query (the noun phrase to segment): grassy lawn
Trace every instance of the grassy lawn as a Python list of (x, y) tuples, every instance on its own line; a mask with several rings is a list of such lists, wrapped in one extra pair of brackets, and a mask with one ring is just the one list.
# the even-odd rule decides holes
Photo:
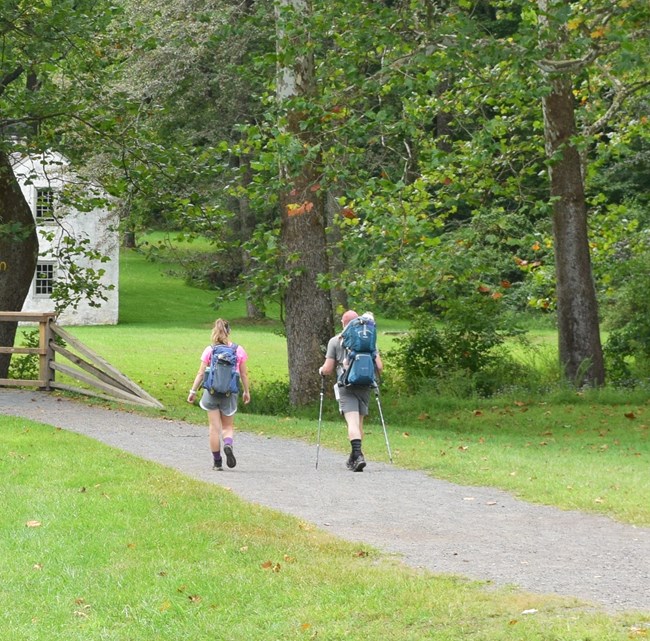
[(625, 640), (642, 634), (648, 618), (640, 615), (607, 616), (582, 607), (574, 600), (534, 596), (454, 577), (436, 576), (403, 567), (364, 545), (342, 542), (304, 522), (241, 501), (224, 488), (197, 482), (156, 464), (146, 462), (73, 433), (21, 419), (2, 417), (0, 471), (4, 499), (0, 502), (1, 608), (0, 638), (40, 641), (156, 641), (180, 639), (250, 641), (320, 639), (324, 640), (459, 641)]
[[(520, 640), (575, 641), (644, 638), (650, 616), (609, 616), (582, 609), (572, 600), (543, 598), (450, 577), (438, 577), (401, 567), (370, 548), (338, 541), (302, 522), (240, 501), (226, 490), (193, 481), (163, 467), (137, 459), (74, 434), (24, 420), (1, 417), (0, 481), (4, 490), (0, 510), (0, 591), (5, 605), (0, 616), (0, 639), (141, 641), (188, 639), (269, 639)], [(381, 398), (396, 466), (422, 470), (452, 482), (500, 487), (529, 501), (603, 514), (624, 522), (650, 526), (650, 477), (648, 473), (650, 410), (647, 395), (553, 393), (546, 398), (513, 396), (475, 402), (434, 396), (404, 397), (385, 391)], [(135, 410), (205, 424), (205, 412), (184, 402), (215, 317), (229, 318), (235, 340), (248, 350), (253, 399), (258, 385), (287, 380), (286, 346), (277, 317), (262, 323), (248, 322), (242, 303), (223, 302), (215, 309), (215, 293), (188, 286), (163, 262), (149, 263), (137, 252), (122, 253), (120, 325), (113, 327), (76, 327), (67, 329), (165, 404), (165, 410)], [(318, 404), (295, 416), (265, 416), (243, 411), (237, 416), (237, 429), (316, 442)], [(346, 452), (345, 430), (332, 399), (326, 399), (321, 445)], [(374, 401), (363, 446), (369, 460), (388, 460)], [(385, 352), (405, 324), (380, 318), (379, 347)], [(553, 333), (545, 331), (534, 339), (546, 349), (552, 349)]]

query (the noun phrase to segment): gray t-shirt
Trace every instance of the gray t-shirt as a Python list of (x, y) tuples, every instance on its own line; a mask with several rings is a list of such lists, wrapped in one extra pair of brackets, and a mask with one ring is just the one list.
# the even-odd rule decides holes
[(336, 360), (336, 371), (337, 379), (343, 372), (344, 368), (343, 363), (345, 359), (346, 351), (343, 345), (341, 334), (338, 334), (330, 339), (327, 346), (326, 354), (326, 358), (330, 358)]

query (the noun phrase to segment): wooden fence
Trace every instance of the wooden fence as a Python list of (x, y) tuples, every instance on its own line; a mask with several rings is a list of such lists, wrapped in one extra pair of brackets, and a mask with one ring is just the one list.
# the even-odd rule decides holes
[[(125, 402), (162, 409), (163, 405), (97, 354), (58, 325), (55, 313), (4, 312), (0, 312), (0, 322), (22, 322), (39, 323), (39, 347), (0, 346), (0, 353), (9, 354), (30, 354), (38, 356), (39, 366), (38, 379), (30, 380), (0, 378), (0, 386), (38, 387), (43, 390), (59, 389), (119, 402)], [(95, 389), (82, 388), (55, 380), (56, 371)], [(54, 360), (56, 355), (72, 363), (75, 367)], [(63, 340), (65, 346), (57, 345), (56, 336)]]

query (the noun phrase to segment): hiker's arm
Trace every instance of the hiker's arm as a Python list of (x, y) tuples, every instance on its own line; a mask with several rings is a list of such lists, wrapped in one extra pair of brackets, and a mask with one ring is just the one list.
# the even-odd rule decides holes
[(380, 355), (378, 351), (377, 350), (374, 363), (375, 363), (375, 368), (380, 375), (383, 371), (383, 362)]
[(246, 364), (245, 362), (240, 362), (239, 369), (240, 376), (243, 389), (242, 399), (246, 405), (250, 402), (250, 395), (248, 374)]
[(335, 359), (331, 358), (326, 358), (323, 364), (319, 369), (319, 374), (322, 376), (326, 376), (330, 375), (334, 373), (336, 368), (336, 363)]
[(187, 403), (193, 403), (199, 390), (200, 390), (202, 385), (207, 364), (202, 361), (199, 369), (195, 378), (191, 386), (187, 399)]

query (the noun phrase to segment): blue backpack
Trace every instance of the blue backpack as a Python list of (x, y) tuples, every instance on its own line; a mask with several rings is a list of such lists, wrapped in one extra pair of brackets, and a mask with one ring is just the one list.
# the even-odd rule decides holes
[(345, 386), (363, 386), (372, 387), (376, 386), (375, 375), (375, 358), (377, 354), (376, 343), (376, 326), (374, 320), (361, 316), (350, 321), (341, 335), (343, 346), (346, 351), (347, 366), (341, 376), (340, 383)]
[(213, 394), (217, 393), (227, 395), (239, 393), (239, 375), (236, 370), (237, 359), (236, 354), (238, 345), (234, 343), (229, 346), (220, 344), (213, 346), (209, 368), (206, 371), (203, 387)]

